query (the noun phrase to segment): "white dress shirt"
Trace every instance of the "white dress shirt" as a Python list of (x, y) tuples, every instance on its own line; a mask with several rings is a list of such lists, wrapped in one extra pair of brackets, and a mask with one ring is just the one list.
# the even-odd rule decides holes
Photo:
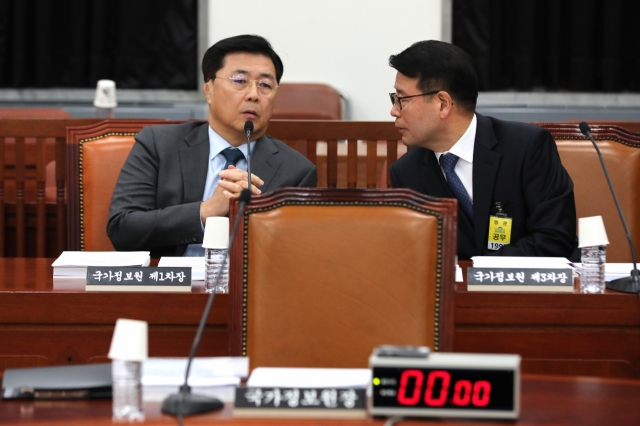
[[(468, 128), (459, 140), (447, 152), (455, 155), (459, 158), (454, 170), (455, 171), (472, 201), (473, 201), (473, 159), (474, 147), (477, 125), (476, 115), (474, 115)], [(441, 155), (445, 154), (445, 152), (435, 152), (436, 158), (438, 162)], [(442, 172), (444, 176), (444, 172), (441, 167)]]
[[(226, 141), (209, 126), (208, 130), (210, 147), (209, 160), (209, 166), (203, 196), (203, 201), (204, 201), (211, 197), (216, 187), (219, 180), (219, 174), (226, 163), (226, 159), (222, 154), (223, 150), (233, 146)], [(244, 157), (237, 162), (236, 167), (245, 171), (247, 170), (247, 144), (243, 144), (239, 147), (237, 147), (242, 153)], [(253, 153), (256, 141), (250, 142), (252, 153)]]
[[(209, 164), (202, 201), (204, 201), (212, 196), (220, 178), (219, 175), (226, 163), (226, 159), (222, 154), (223, 150), (232, 146), (209, 126), (208, 131), (210, 147), (209, 160)], [(201, 244), (190, 244), (186, 250), (184, 256), (204, 256), (204, 250)], [(243, 153), (243, 158), (237, 162), (236, 167), (245, 171), (247, 170), (247, 144), (243, 144), (237, 148)], [(254, 152), (256, 141), (250, 142), (252, 153)], [(204, 234), (204, 225), (201, 221), (201, 227)]]

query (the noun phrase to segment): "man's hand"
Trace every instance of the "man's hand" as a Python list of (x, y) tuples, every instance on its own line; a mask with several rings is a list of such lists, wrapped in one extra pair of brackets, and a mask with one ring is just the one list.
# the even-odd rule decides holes
[[(211, 197), (201, 203), (200, 212), (202, 223), (206, 223), (206, 218), (214, 216), (226, 216), (229, 211), (229, 200), (233, 198), (237, 198), (242, 190), (248, 188), (248, 173), (231, 165), (229, 168), (220, 172), (220, 179), (217, 187)], [(264, 185), (264, 181), (252, 173), (252, 193), (258, 196), (261, 192), (258, 187)]]
[[(239, 197), (241, 191), (248, 188), (248, 173), (233, 166), (229, 166), (229, 169), (223, 170), (219, 173), (220, 179), (218, 182), (218, 187), (222, 187), (224, 189), (223, 194), (227, 199), (230, 199)], [(252, 175), (251, 179), (252, 185), (252, 194), (257, 195), (261, 194), (259, 187), (265, 184), (260, 178), (253, 174)]]

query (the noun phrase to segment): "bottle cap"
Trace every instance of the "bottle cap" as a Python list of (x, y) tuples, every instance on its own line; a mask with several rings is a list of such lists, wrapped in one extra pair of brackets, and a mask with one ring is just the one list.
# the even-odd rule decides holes
[(226, 217), (208, 217), (206, 221), (205, 229), (202, 246), (205, 248), (220, 249), (227, 249), (229, 241), (229, 219)]
[(579, 242), (579, 248), (587, 247), (602, 246), (609, 244), (602, 216), (592, 216), (594, 217), (579, 218), (578, 226)]
[(114, 108), (117, 106), (116, 93), (116, 85), (114, 81), (110, 80), (98, 80), (96, 90), (94, 101), (94, 106), (98, 108)]
[(115, 360), (132, 361), (145, 361), (148, 357), (148, 323), (144, 321), (125, 319), (117, 319), (108, 357)]

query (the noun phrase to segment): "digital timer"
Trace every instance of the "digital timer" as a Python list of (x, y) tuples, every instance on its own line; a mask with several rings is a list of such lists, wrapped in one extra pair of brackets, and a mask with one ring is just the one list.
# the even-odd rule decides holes
[[(519, 416), (520, 380), (519, 376), (520, 360), (519, 355), (504, 355), (437, 353), (426, 354), (421, 356), (411, 355), (391, 355), (387, 346), (383, 351), (375, 350), (369, 360), (372, 371), (372, 398), (370, 411), (372, 415), (397, 415), (435, 417), (502, 418), (514, 419)], [(402, 348), (406, 354), (408, 348)]]

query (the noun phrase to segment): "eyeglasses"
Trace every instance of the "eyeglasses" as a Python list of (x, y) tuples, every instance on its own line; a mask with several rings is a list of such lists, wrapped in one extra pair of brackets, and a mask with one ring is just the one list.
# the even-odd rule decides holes
[[(279, 87), (274, 79), (267, 77), (263, 77), (259, 80), (254, 80), (243, 74), (238, 74), (227, 78), (231, 83), (231, 87), (238, 91), (244, 90), (251, 86), (252, 81), (256, 84), (257, 90), (263, 95), (268, 96), (274, 94), (277, 88)], [(223, 77), (214, 76), (213, 79), (220, 79), (225, 80), (225, 78)]]
[(433, 95), (441, 91), (439, 90), (434, 90), (436, 91), (432, 91), (415, 95), (405, 96), (400, 97), (395, 93), (389, 93), (392, 105), (395, 106), (400, 112), (402, 109), (402, 105), (401, 101), (405, 99), (416, 97), (423, 96)]

